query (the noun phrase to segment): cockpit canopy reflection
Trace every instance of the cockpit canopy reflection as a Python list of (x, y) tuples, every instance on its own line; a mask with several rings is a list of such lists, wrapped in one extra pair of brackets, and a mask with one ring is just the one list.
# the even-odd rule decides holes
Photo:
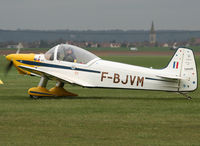
[(62, 44), (57, 46), (56, 46), (51, 49), (45, 53), (45, 57), (46, 59), (51, 61), (56, 60), (70, 62), (78, 63), (82, 64), (86, 64), (92, 60), (98, 58), (97, 56), (85, 50), (75, 46), (73, 46), (66, 44)]

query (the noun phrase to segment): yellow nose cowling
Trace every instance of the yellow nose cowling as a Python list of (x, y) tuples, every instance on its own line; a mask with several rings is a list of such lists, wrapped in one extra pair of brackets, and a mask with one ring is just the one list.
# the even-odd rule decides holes
[[(31, 73), (22, 69), (18, 68), (19, 65), (24, 65), (26, 64), (24, 64), (20, 62), (17, 61), (19, 60), (34, 61), (35, 54), (10, 54), (6, 56), (6, 59), (13, 62), (14, 65), (17, 69), (20, 74), (29, 74)], [(31, 66), (29, 65), (27, 65), (27, 66)]]
[(14, 57), (18, 54), (10, 54), (6, 56), (6, 59), (10, 61), (14, 58), (16, 58)]
[(17, 60), (23, 60), (34, 61), (35, 54), (10, 54), (6, 56), (6, 59), (10, 61)]

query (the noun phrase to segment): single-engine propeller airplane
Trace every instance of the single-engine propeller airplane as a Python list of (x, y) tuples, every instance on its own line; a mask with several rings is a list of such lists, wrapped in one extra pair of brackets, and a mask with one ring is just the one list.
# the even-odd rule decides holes
[[(28, 92), (31, 98), (37, 99), (38, 98), (48, 96), (77, 96), (77, 94), (71, 93), (63, 88), (65, 83), (69, 83), (74, 84), (85, 87), (98, 88), (110, 88), (133, 89), (153, 90), (164, 91), (168, 91), (177, 92), (189, 98), (192, 98), (185, 93), (196, 90), (198, 85), (197, 78), (197, 72), (194, 55), (192, 50), (185, 48), (181, 48), (177, 49), (177, 50), (166, 68), (162, 69), (156, 69), (148, 68), (120, 63), (104, 60), (89, 52), (79, 47), (67, 44), (61, 44), (54, 47), (48, 51), (44, 54), (19, 54), (18, 50), (16, 54), (10, 54), (5, 57), (11, 62), (7, 67), (6, 72), (8, 72), (13, 64), (17, 69), (19, 73), (33, 76), (37, 76), (42, 77), (37, 87), (30, 88)], [(48, 80), (54, 80), (58, 82), (54, 87), (49, 90), (46, 87)]]

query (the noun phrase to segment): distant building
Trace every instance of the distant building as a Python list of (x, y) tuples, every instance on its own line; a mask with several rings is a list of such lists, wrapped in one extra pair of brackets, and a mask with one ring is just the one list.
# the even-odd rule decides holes
[(20, 41), (20, 43), (13, 45), (14, 44), (10, 45), (7, 45), (7, 48), (15, 48), (13, 49), (20, 48), (18, 49), (24, 48), (24, 46)]
[(119, 43), (111, 43), (110, 46), (112, 48), (120, 48), (121, 46), (121, 44)]
[(162, 43), (162, 47), (169, 47), (169, 44), (168, 43), (164, 43), (163, 45)]
[(101, 44), (100, 42), (100, 47), (105, 48), (110, 48), (110, 43), (106, 42), (102, 42)]
[(154, 26), (154, 22), (152, 22), (150, 33), (149, 38), (149, 43), (151, 44), (155, 44), (156, 42), (156, 32)]
[(197, 39), (194, 39), (193, 45), (197, 46), (200, 45), (200, 38), (195, 38)]
[(15, 47), (15, 50), (17, 45), (7, 45), (7, 48), (10, 49), (12, 48), (13, 50)]
[(91, 48), (98, 48), (98, 43), (92, 43), (91, 46)]
[(130, 48), (130, 51), (138, 51), (138, 48), (134, 47)]

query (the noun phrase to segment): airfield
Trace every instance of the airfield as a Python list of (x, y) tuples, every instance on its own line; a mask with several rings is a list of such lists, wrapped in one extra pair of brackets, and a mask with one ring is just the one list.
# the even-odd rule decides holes
[[(0, 50), (0, 78), (5, 84), (0, 86), (0, 145), (47, 145), (51, 146), (58, 145), (110, 145), (108, 146), (124, 145), (200, 145), (200, 88), (189, 94), (193, 99), (189, 100), (179, 94), (168, 92), (149, 91), (137, 90), (105, 89), (90, 89), (66, 84), (65, 88), (70, 91), (79, 95), (78, 97), (46, 98), (35, 100), (30, 99), (27, 90), (32, 87), (37, 86), (40, 79), (36, 77), (32, 77), (19, 75), (14, 66), (5, 79), (4, 68), (8, 62), (3, 55), (17, 52), (11, 49), (7, 50)], [(143, 48), (137, 52), (127, 50), (119, 49), (95, 49), (97, 50), (87, 49), (104, 59), (147, 67), (162, 68), (167, 65), (173, 54), (174, 50), (169, 50), (154, 48)], [(200, 48), (194, 48), (195, 52), (197, 68), (200, 68)], [(47, 49), (22, 49), (21, 53), (34, 52), (45, 52)], [(55, 81), (49, 81), (48, 88), (55, 86)]]

